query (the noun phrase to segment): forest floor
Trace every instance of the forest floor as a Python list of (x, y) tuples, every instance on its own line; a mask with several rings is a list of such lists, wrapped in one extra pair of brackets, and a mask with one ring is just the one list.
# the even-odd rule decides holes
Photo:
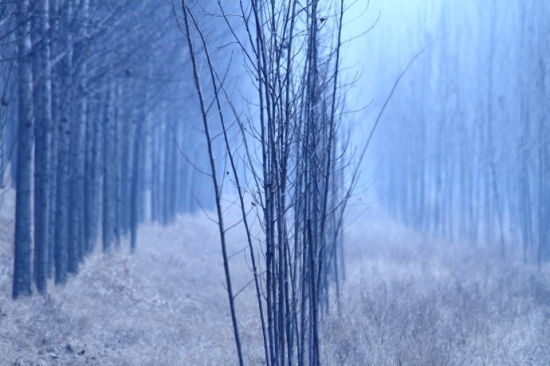
[[(377, 214), (370, 213), (349, 228), (346, 235), (347, 277), (339, 310), (323, 320), (323, 358), (326, 365), (550, 365), (550, 271), (495, 260), (489, 251), (473, 246), (445, 245), (427, 241)], [(168, 365), (236, 365), (216, 227), (202, 215), (183, 216), (167, 228), (148, 223), (141, 228), (138, 253), (129, 255), (126, 241), (109, 256), (98, 252), (87, 259), (79, 274), (61, 288), (50, 287), (49, 295), (26, 298), (14, 302), (10, 299), (13, 223), (4, 207), (0, 222), (0, 365)], [(261, 365), (262, 353), (253, 292), (250, 285), (237, 296), (237, 306), (247, 364)], [(231, 237), (232, 265), (236, 291), (248, 283), (251, 275), (245, 260), (242, 241), (237, 237)]]

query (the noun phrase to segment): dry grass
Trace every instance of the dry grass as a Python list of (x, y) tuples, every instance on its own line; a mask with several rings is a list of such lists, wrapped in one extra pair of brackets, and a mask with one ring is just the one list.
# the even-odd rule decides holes
[(349, 232), (348, 242), (364, 242), (364, 249), (353, 247), (348, 257), (352, 262), (340, 313), (329, 316), (325, 323), (325, 360), (328, 365), (516, 365), (550, 365), (550, 282), (549, 267), (541, 271), (518, 264), (495, 260), (498, 256), (488, 248), (452, 245), (436, 246), (401, 228), (395, 227), (388, 238), (387, 221), (369, 217), (373, 221), (368, 225), (357, 226)]
[[(0, 295), (0, 365), (219, 365), (221, 360), (229, 360), (228, 364), (232, 364), (233, 354), (230, 325), (218, 256), (217, 242), (210, 226), (202, 219), (187, 217), (168, 229), (149, 224), (141, 232), (141, 250), (135, 255), (130, 255), (123, 248), (108, 256), (98, 253), (89, 258), (78, 277), (72, 278), (64, 288), (51, 288), (48, 297), (35, 296), (14, 302), (9, 299), (10, 290), (11, 262), (3, 255), (0, 264), (2, 269)], [(2, 239), (2, 252), (12, 244)]]
[[(371, 215), (364, 218), (368, 225), (354, 225), (347, 234), (348, 278), (340, 312), (327, 317), (323, 326), (323, 356), (327, 365), (550, 365), (550, 279), (548, 268), (542, 271), (493, 260), (489, 251), (470, 247), (445, 247), (423, 242), (420, 238), (402, 228), (389, 225), (386, 219)], [(36, 296), (15, 302), (9, 300), (11, 271), (12, 221), (4, 206), (0, 227), (0, 365), (232, 365), (236, 362), (215, 226), (203, 217), (187, 215), (168, 228), (147, 224), (140, 231), (140, 251), (132, 257), (122, 248), (109, 257), (99, 253), (89, 258), (79, 274), (63, 288), (51, 288), (48, 297)], [(244, 344), (249, 364), (261, 364), (261, 351), (252, 288), (247, 288), (237, 299)], [(231, 239), (236, 290), (249, 281), (250, 273), (241, 253), (243, 242), (234, 234)]]

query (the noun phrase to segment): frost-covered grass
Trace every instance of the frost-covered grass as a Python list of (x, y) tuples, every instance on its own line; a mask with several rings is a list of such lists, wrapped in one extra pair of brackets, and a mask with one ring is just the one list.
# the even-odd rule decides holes
[(230, 326), (215, 233), (207, 220), (189, 217), (168, 228), (152, 225), (145, 226), (141, 232), (140, 252), (133, 256), (122, 248), (111, 255), (95, 254), (87, 260), (79, 275), (73, 278), (62, 288), (51, 287), (47, 297), (35, 296), (15, 301), (10, 300), (11, 255), (6, 248), (12, 244), (2, 236), (0, 303), (0, 365), (210, 365), (233, 364), (233, 352)]
[(348, 243), (364, 243), (349, 248), (350, 271), (340, 312), (329, 317), (324, 324), (325, 360), (330, 365), (550, 365), (550, 275), (548, 266), (541, 271), (521, 264), (500, 261), (497, 254), (488, 248), (454, 244), (443, 246), (428, 242), (402, 228), (396, 227), (389, 234), (386, 227), (387, 221), (374, 220), (371, 224), (349, 229)]
[[(339, 313), (334, 312), (323, 321), (323, 358), (326, 365), (550, 365), (550, 279), (548, 269), (542, 271), (493, 259), (489, 250), (467, 246), (444, 246), (429, 242), (383, 219), (369, 215), (348, 230), (346, 254), (348, 261), (347, 279)], [(51, 288), (48, 297), (35, 296), (14, 302), (10, 299), (12, 220), (2, 214), (0, 227), (0, 365), (235, 365), (236, 361), (216, 230), (212, 223), (201, 216), (184, 216), (168, 228), (150, 224), (141, 228), (138, 254), (130, 255), (123, 248), (108, 256), (98, 253), (88, 259), (79, 276), (71, 279), (64, 288)], [(237, 298), (242, 337), (249, 364), (260, 365), (262, 351), (252, 287), (247, 287)], [(245, 244), (233, 234), (230, 239), (236, 291), (249, 282), (251, 274), (241, 251)]]

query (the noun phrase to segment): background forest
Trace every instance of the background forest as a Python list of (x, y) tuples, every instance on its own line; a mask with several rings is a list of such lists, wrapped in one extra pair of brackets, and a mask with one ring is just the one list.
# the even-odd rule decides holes
[(531, 0), (391, 0), (249, 0), (243, 1), (207, 0), (20, 0), (0, 2), (0, 365), (547, 365), (550, 355), (550, 2)]

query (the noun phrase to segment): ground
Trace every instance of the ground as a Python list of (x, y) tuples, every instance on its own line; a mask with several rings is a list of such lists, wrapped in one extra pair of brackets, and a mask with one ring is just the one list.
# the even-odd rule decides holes
[[(516, 263), (499, 261), (488, 248), (445, 244), (426, 240), (373, 211), (348, 228), (346, 238), (347, 277), (339, 310), (323, 319), (323, 361), (328, 365), (550, 365), (550, 277), (547, 267), (540, 270)], [(49, 295), (26, 298), (13, 302), (10, 297), (12, 222), (8, 214), (1, 217), (0, 256), (0, 365), (232, 365), (236, 362), (216, 228), (203, 214), (182, 216), (168, 228), (146, 223), (140, 230), (139, 251), (131, 256), (127, 251), (128, 243), (124, 242), (109, 255), (97, 253), (87, 259), (78, 276), (71, 278), (66, 286), (59, 288), (50, 287)], [(261, 348), (251, 288), (246, 288), (236, 297), (247, 365), (261, 365)], [(230, 238), (233, 256), (231, 260), (237, 290), (248, 282), (250, 274), (238, 235)]]

